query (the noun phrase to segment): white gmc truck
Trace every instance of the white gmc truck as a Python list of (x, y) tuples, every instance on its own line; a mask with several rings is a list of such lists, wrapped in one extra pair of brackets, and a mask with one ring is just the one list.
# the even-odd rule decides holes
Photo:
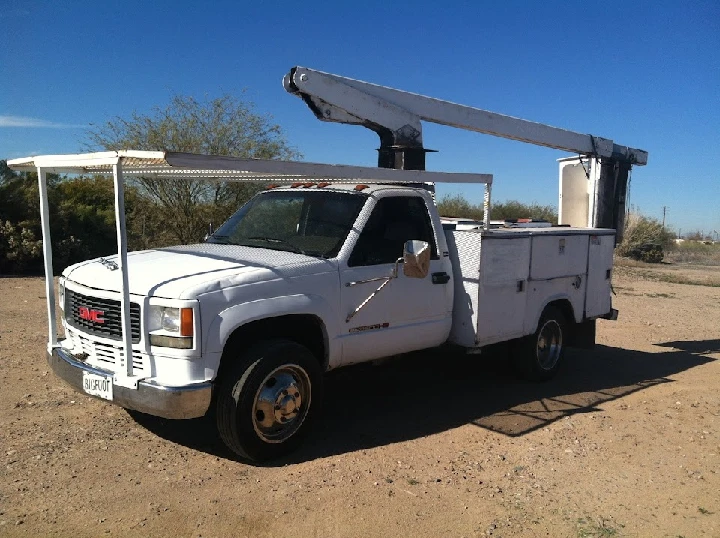
[[(13, 170), (38, 171), (48, 317), (48, 358), (55, 372), (77, 390), (141, 412), (168, 418), (192, 418), (215, 412), (219, 434), (230, 449), (250, 461), (274, 458), (295, 448), (319, 409), (325, 370), (450, 343), (474, 351), (498, 342), (511, 342), (514, 366), (527, 378), (545, 381), (558, 371), (566, 346), (592, 346), (597, 318), (617, 318), (611, 303), (611, 277), (616, 230), (622, 231), (628, 177), (632, 165), (646, 165), (648, 153), (609, 140), (296, 66), (282, 80), (286, 91), (303, 99), (319, 120), (367, 126), (381, 136), (377, 168), (257, 160), (156, 151), (122, 150), (90, 154), (34, 156), (7, 161)], [(491, 175), (426, 172), (421, 120), (559, 149), (578, 155), (560, 160), (559, 226), (491, 227), (489, 217)], [(124, 178), (151, 175), (160, 179), (279, 180), (287, 184), (258, 194), (201, 244), (127, 253), (124, 207)], [(58, 284), (64, 338), (57, 338), (51, 233), (46, 181), (47, 172), (112, 175), (114, 181), (118, 255), (76, 264), (64, 270)], [(441, 220), (427, 185), (440, 182), (485, 183), (484, 223), (468, 226)]]
[(59, 292), (66, 338), (49, 355), (54, 371), (78, 390), (128, 408), (167, 418), (201, 417), (214, 407), (222, 440), (238, 455), (255, 460), (276, 457), (298, 445), (322, 398), (323, 372), (330, 369), (448, 343), (471, 349), (513, 339), (515, 366), (530, 379), (545, 380), (557, 372), (566, 346), (594, 344), (595, 318), (612, 316), (610, 281), (615, 231), (564, 227), (460, 231), (444, 229), (430, 193), (419, 187), (322, 184), (275, 188), (257, 195), (202, 244), (129, 253), (128, 265), (134, 372), (142, 376), (136, 389), (113, 385), (112, 376), (123, 368), (119, 355), (121, 274), (115, 258), (102, 258), (73, 265), (62, 272)]

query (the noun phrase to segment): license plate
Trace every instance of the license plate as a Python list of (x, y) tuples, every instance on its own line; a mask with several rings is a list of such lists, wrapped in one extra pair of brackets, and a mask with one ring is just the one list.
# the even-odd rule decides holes
[(86, 393), (90, 395), (97, 396), (104, 399), (112, 401), (113, 399), (113, 390), (112, 377), (94, 374), (83, 370), (83, 388)]

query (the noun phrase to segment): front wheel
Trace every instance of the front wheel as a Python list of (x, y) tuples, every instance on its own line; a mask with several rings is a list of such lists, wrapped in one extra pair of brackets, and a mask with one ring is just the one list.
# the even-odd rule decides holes
[(541, 316), (535, 333), (519, 339), (513, 347), (513, 362), (516, 370), (522, 377), (536, 381), (544, 381), (553, 377), (559, 369), (564, 353), (567, 334), (567, 323), (564, 316), (560, 310), (549, 304), (544, 310)]
[[(217, 427), (223, 442), (236, 454), (248, 460), (261, 461), (276, 458), (291, 452), (299, 445), (319, 407), (322, 391), (322, 371), (317, 360), (308, 349), (294, 342), (285, 340), (272, 340), (257, 344), (244, 353), (224, 372), (218, 386), (217, 407)], [(231, 355), (224, 360), (234, 360)]]

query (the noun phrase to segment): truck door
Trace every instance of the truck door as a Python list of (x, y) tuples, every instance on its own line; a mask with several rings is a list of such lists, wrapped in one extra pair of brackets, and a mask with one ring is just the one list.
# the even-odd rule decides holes
[[(451, 326), (453, 284), (450, 280), (452, 272), (449, 258), (438, 255), (437, 234), (443, 231), (434, 229), (424, 197), (406, 196), (385, 196), (378, 200), (347, 261), (341, 263), (341, 315), (353, 317), (344, 326), (341, 336), (343, 344), (343, 363), (347, 364), (438, 345), (446, 340)], [(393, 271), (397, 259), (402, 257), (404, 242), (415, 239), (426, 241), (431, 245), (432, 253), (429, 274), (424, 278), (412, 278), (404, 276), (400, 262), (397, 278), (393, 278), (371, 299), (361, 306)]]

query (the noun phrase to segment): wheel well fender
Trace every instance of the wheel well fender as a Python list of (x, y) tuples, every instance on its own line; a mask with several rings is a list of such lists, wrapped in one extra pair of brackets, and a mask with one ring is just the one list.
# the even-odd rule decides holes
[(565, 298), (563, 299), (557, 299), (548, 303), (543, 309), (543, 310), (549, 306), (553, 306), (559, 310), (563, 315), (565, 319), (569, 324), (573, 324), (576, 320), (573, 307), (569, 299)]
[[(212, 353), (222, 352), (230, 342), (231, 338), (236, 339), (240, 337), (253, 341), (263, 338), (288, 338), (305, 345), (316, 355), (324, 367), (340, 351), (332, 335), (337, 333), (336, 328), (331, 323), (339, 318), (323, 297), (309, 294), (303, 294), (262, 299), (234, 305), (218, 313), (211, 323), (205, 336), (205, 352)], [(309, 338), (304, 338), (300, 329), (307, 329)]]
[(317, 316), (310, 314), (288, 314), (280, 316), (255, 320), (240, 326), (230, 335), (225, 345), (225, 350), (218, 371), (218, 377), (224, 368), (231, 364), (234, 350), (248, 349), (256, 342), (281, 339), (293, 341), (307, 348), (316, 358), (322, 370), (327, 368), (327, 340), (323, 323)]
[(575, 311), (569, 297), (564, 294), (557, 294), (559, 295), (552, 296), (534, 312), (526, 318), (525, 333), (530, 334), (534, 333), (537, 329), (541, 315), (548, 306), (553, 306), (561, 311), (566, 320), (569, 324), (573, 324), (579, 321), (576, 316)]

